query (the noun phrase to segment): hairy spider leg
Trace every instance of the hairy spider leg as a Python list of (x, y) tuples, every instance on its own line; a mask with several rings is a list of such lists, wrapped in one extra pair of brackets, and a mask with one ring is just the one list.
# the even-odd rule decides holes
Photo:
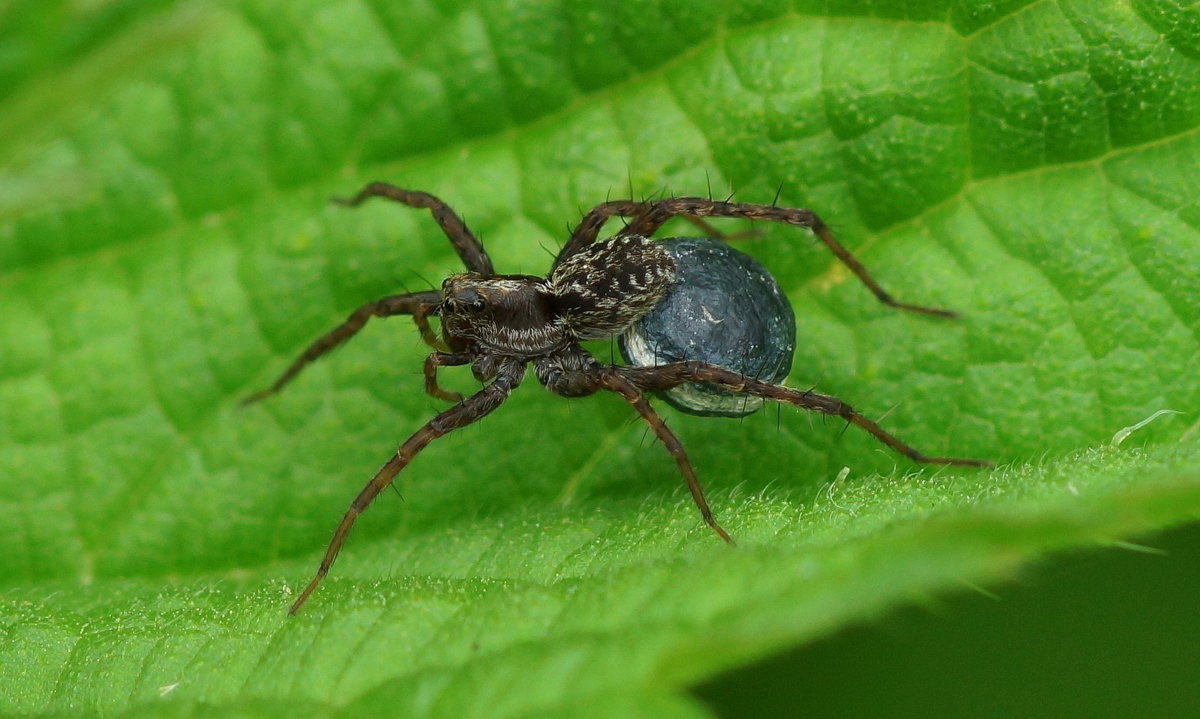
[(934, 464), (985, 467), (992, 465), (988, 461), (973, 459), (929, 456), (898, 439), (836, 397), (810, 391), (803, 391), (758, 380), (718, 366), (696, 361), (684, 361), (649, 367), (617, 366), (611, 370), (641, 390), (650, 391), (663, 391), (688, 382), (705, 382), (739, 393), (749, 394), (809, 410), (839, 417), (864, 429), (880, 441), (915, 462)]
[(600, 231), (609, 218), (616, 216), (632, 217), (648, 210), (652, 202), (638, 202), (630, 200), (615, 200), (602, 203), (594, 207), (586, 213), (556, 257), (553, 268), (556, 268), (568, 258), (596, 241)]
[(429, 209), (433, 217), (450, 241), (467, 270), (488, 277), (496, 274), (491, 260), (478, 239), (473, 235), (464, 222), (444, 201), (429, 193), (403, 189), (383, 182), (371, 182), (350, 198), (334, 198), (334, 203), (355, 208), (371, 197), (383, 197), (412, 207)]
[(636, 410), (655, 433), (658, 439), (673, 457), (684, 477), (693, 499), (699, 509), (704, 520), (720, 537), (730, 544), (734, 543), (731, 537), (716, 521), (704, 495), (702, 488), (681, 442), (647, 400), (641, 390), (630, 380), (612, 371), (612, 367), (606, 369), (600, 385), (620, 395)]
[(255, 403), (278, 392), (302, 371), (306, 366), (344, 343), (360, 331), (371, 317), (385, 317), (403, 314), (411, 314), (425, 342), (436, 349), (443, 347), (442, 343), (435, 337), (426, 318), (441, 300), (440, 293), (435, 291), (420, 292), (389, 296), (362, 306), (353, 311), (343, 323), (317, 339), (267, 388), (251, 394), (240, 402), (244, 406)]
[(333, 564), (356, 520), (414, 457), (435, 439), (475, 422), (497, 409), (508, 397), (514, 388), (519, 385), (525, 374), (525, 364), (509, 360), (501, 365), (493, 381), (460, 403), (443, 411), (430, 420), (407, 439), (364, 487), (353, 501), (337, 527), (324, 556), (314, 576), (290, 607), (289, 614), (295, 614), (317, 588)]
[(431, 396), (451, 402), (461, 402), (464, 396), (457, 392), (444, 390), (437, 384), (437, 368), (444, 366), (460, 366), (468, 364), (473, 360), (470, 354), (436, 352), (429, 355), (424, 362), (425, 391)]
[(556, 259), (555, 266), (576, 252), (594, 242), (603, 224), (610, 218), (616, 216), (634, 218), (616, 236), (638, 235), (649, 237), (666, 222), (676, 216), (739, 218), (775, 222), (803, 227), (812, 231), (834, 254), (883, 304), (901, 310), (938, 317), (955, 318), (958, 314), (950, 310), (899, 302), (880, 286), (864, 266), (837, 239), (821, 219), (811, 209), (791, 208), (760, 204), (722, 201), (699, 197), (675, 197), (645, 202), (636, 202), (627, 200), (606, 202), (596, 206), (585, 215)]
[(715, 227), (701, 217), (693, 215), (685, 215), (681, 217), (700, 230), (704, 236), (726, 242), (730, 242), (752, 238), (761, 236), (761, 232), (752, 229), (733, 233), (726, 233)]

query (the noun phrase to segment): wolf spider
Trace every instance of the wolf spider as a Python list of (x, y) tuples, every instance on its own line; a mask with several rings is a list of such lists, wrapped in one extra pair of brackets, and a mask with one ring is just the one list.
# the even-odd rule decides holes
[[(472, 423), (495, 411), (521, 382), (531, 362), (538, 381), (556, 395), (576, 398), (604, 390), (618, 394), (636, 410), (674, 459), (706, 524), (728, 543), (733, 539), (715, 520), (682, 444), (647, 400), (646, 392), (662, 392), (686, 383), (701, 382), (738, 394), (755, 396), (838, 417), (860, 427), (896, 451), (919, 463), (984, 466), (980, 460), (928, 456), (902, 442), (834, 396), (784, 387), (701, 361), (681, 361), (655, 366), (602, 365), (579, 344), (581, 340), (603, 339), (619, 335), (653, 309), (677, 281), (673, 260), (649, 237), (675, 215), (688, 218), (720, 217), (772, 221), (810, 229), (886, 306), (937, 317), (955, 317), (953, 312), (894, 301), (811, 210), (692, 197), (675, 197), (639, 202), (628, 200), (602, 202), (587, 213), (559, 253), (548, 277), (497, 274), (483, 246), (451, 208), (436, 196), (376, 182), (368, 185), (352, 198), (334, 201), (354, 207), (375, 196), (430, 211), (468, 271), (446, 277), (440, 289), (389, 296), (359, 307), (340, 325), (313, 342), (271, 386), (244, 399), (248, 405), (278, 392), (309, 364), (348, 340), (372, 317), (411, 315), (425, 342), (434, 350), (423, 362), (426, 393), (452, 403), (409, 437), (357, 495), (339, 524), (316, 573), (288, 610), (294, 615), (314, 591), (332, 566), (356, 519), (411, 460), (433, 440)], [(468, 398), (440, 387), (436, 378), (439, 367), (470, 365), (474, 376), (486, 385)], [(602, 225), (613, 216), (628, 218), (628, 224), (607, 241), (595, 242)], [(428, 318), (440, 317), (441, 338), (433, 333)]]

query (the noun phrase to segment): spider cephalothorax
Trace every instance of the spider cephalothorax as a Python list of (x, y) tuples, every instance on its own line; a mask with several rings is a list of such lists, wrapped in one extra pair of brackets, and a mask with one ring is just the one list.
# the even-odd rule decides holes
[[(979, 466), (987, 463), (978, 460), (926, 456), (896, 438), (837, 398), (775, 384), (727, 367), (691, 359), (642, 366), (601, 364), (578, 343), (582, 340), (607, 338), (623, 334), (689, 281), (661, 243), (648, 238), (671, 217), (733, 217), (781, 222), (811, 229), (884, 304), (922, 314), (951, 317), (953, 312), (895, 302), (810, 210), (680, 196), (647, 202), (617, 201), (602, 203), (588, 212), (560, 252), (548, 277), (496, 274), (485, 249), (453, 211), (434, 195), (373, 182), (344, 204), (353, 206), (377, 195), (432, 212), (468, 271), (447, 277), (440, 290), (392, 295), (360, 307), (342, 324), (317, 340), (268, 388), (245, 399), (249, 404), (280, 390), (309, 363), (351, 338), (373, 316), (410, 315), (433, 351), (423, 366), (427, 393), (455, 403), (430, 420), (402, 444), (353, 501), (336, 530), (318, 570), (288, 611), (294, 613), (310, 596), (331, 567), (357, 517), (430, 441), (478, 420), (495, 410), (522, 380), (530, 363), (539, 382), (557, 395), (575, 397), (606, 390), (620, 395), (640, 414), (674, 458), (706, 523), (726, 541), (733, 541), (713, 517), (683, 446), (646, 399), (646, 393), (666, 392), (685, 385), (700, 384), (715, 391), (775, 401), (839, 417), (862, 428), (893, 449), (917, 462)], [(438, 367), (469, 365), (484, 387), (468, 398), (442, 389), (436, 384)], [(630, 218), (625, 228), (606, 241), (596, 242), (602, 224), (612, 216)], [(442, 337), (433, 334), (428, 317), (440, 319)]]
[(445, 343), (452, 349), (498, 354), (530, 360), (565, 348), (575, 341), (616, 336), (649, 311), (660, 301), (675, 280), (674, 264), (670, 257), (652, 241), (639, 236), (627, 236), (587, 247), (556, 267), (548, 278), (525, 275), (484, 275), (477, 273), (455, 274), (443, 281), (440, 303), (429, 313), (440, 316)]
[(544, 278), (521, 275), (507, 275), (487, 277), (471, 274), (459, 274), (447, 278), (443, 283), (440, 302), (431, 313), (440, 316), (444, 340), (449, 348), (458, 351), (471, 350), (477, 353), (500, 353), (517, 358), (531, 359), (554, 350), (570, 340), (570, 334), (554, 309), (552, 289)]

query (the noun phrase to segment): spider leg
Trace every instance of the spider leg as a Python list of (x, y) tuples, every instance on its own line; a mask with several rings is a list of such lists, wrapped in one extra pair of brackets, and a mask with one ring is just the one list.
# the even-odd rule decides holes
[(502, 364), (494, 381), (460, 403), (441, 412), (410, 436), (364, 487), (353, 501), (337, 527), (324, 556), (314, 576), (290, 607), (289, 614), (295, 614), (319, 585), (333, 564), (357, 518), (367, 509), (379, 493), (389, 486), (400, 471), (420, 452), (435, 439), (479, 420), (499, 407), (523, 378), (525, 371), (524, 363), (509, 361)]
[(370, 317), (384, 317), (402, 314), (412, 315), (426, 343), (436, 348), (443, 347), (430, 330), (427, 318), (441, 300), (440, 293), (433, 291), (427, 291), (386, 297), (359, 307), (341, 324), (316, 340), (268, 387), (244, 398), (241, 403), (244, 407), (257, 402), (278, 392), (309, 364), (347, 341), (363, 328)]
[(762, 233), (753, 229), (734, 233), (725, 233), (708, 222), (701, 217), (693, 215), (685, 215), (681, 217), (700, 230), (704, 237), (707, 237), (720, 240), (724, 242), (729, 242), (761, 236)]
[(609, 217), (617, 216), (634, 218), (616, 236), (635, 235), (649, 237), (666, 222), (676, 216), (741, 218), (790, 224), (811, 230), (856, 277), (885, 305), (901, 310), (933, 316), (952, 318), (959, 316), (953, 311), (900, 302), (894, 299), (872, 276), (862, 263), (839, 242), (828, 227), (812, 210), (771, 205), (722, 201), (698, 197), (673, 197), (647, 202), (613, 201), (600, 204), (587, 213), (564, 247), (556, 261), (556, 266), (573, 253), (594, 242), (602, 225)]
[(428, 314), (429, 310), (413, 314), (413, 320), (425, 344), (434, 349), (443, 352), (448, 351), (448, 347), (432, 330), (428, 320)]
[(383, 197), (412, 207), (429, 209), (435, 220), (447, 236), (467, 270), (488, 277), (495, 275), (493, 264), (481, 243), (471, 232), (463, 221), (444, 201), (426, 192), (407, 190), (383, 182), (371, 182), (350, 198), (334, 198), (335, 203), (350, 207), (356, 207), (372, 197)]
[(658, 439), (673, 457), (684, 477), (693, 499), (706, 523), (725, 541), (732, 544), (732, 538), (716, 521), (704, 495), (703, 490), (682, 444), (647, 400), (644, 394), (635, 383), (610, 368), (606, 368), (601, 378), (601, 386), (620, 395), (636, 410), (655, 433)]
[(986, 467), (992, 464), (983, 460), (960, 458), (929, 456), (901, 441), (836, 397), (810, 391), (803, 391), (754, 379), (733, 371), (702, 362), (684, 361), (649, 367), (618, 366), (612, 370), (638, 388), (647, 391), (661, 391), (689, 382), (703, 382), (715, 385), (737, 393), (749, 394), (829, 415), (837, 416), (860, 427), (897, 452), (916, 462), (934, 464)]
[(555, 268), (571, 255), (595, 242), (602, 227), (609, 218), (616, 216), (631, 217), (647, 210), (654, 203), (648, 202), (635, 202), (631, 200), (621, 200), (617, 201), (607, 201), (596, 206), (587, 213), (573, 231), (571, 236), (560, 251), (554, 263)]
[(429, 355), (424, 362), (425, 389), (428, 394), (436, 398), (451, 402), (461, 402), (464, 396), (459, 393), (441, 389), (437, 382), (437, 368), (443, 366), (460, 366), (470, 363), (472, 358), (467, 354), (453, 354), (441, 352), (436, 352)]

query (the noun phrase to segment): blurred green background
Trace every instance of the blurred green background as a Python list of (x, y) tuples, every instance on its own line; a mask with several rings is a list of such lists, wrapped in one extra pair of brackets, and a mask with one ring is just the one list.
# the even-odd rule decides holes
[(1087, 717), (1108, 716), (1178, 717), (1191, 715), (1200, 702), (1200, 632), (1195, 599), (1200, 566), (1200, 529), (1193, 525), (1154, 536), (1130, 548), (1067, 553), (1030, 567), (1014, 582), (986, 591), (967, 590), (899, 610), (876, 622), (850, 627), (803, 647), (720, 677), (698, 688), (698, 695), (724, 717), (780, 716), (1006, 717), (1021, 716)]

